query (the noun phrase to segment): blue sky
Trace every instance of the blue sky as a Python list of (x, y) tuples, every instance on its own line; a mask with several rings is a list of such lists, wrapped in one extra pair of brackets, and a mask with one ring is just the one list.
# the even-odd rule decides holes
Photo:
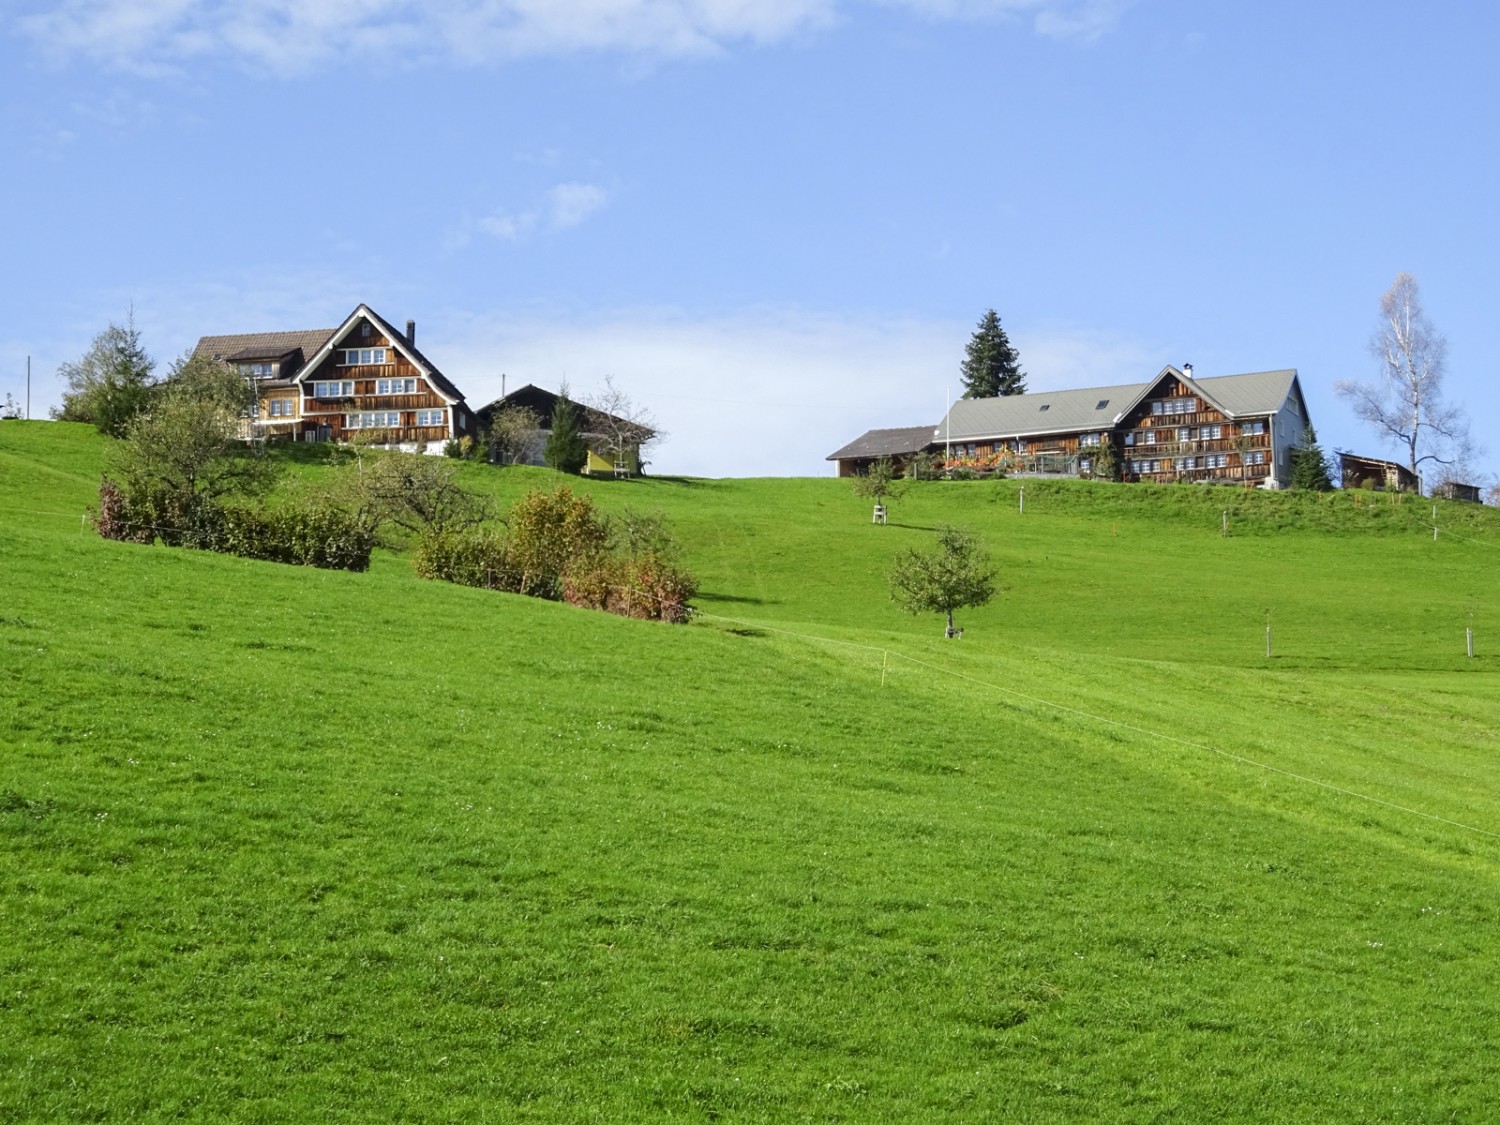
[(206, 334), (333, 326), (363, 300), (396, 324), (415, 318), (419, 343), (478, 406), (526, 381), (587, 396), (610, 375), (671, 434), (656, 453), (656, 470), (720, 476), (827, 474), (825, 455), (869, 427), (936, 423), (957, 384), (964, 344), (984, 309), (997, 308), (1036, 389), (1146, 380), (1168, 363), (1192, 362), (1200, 376), (1297, 367), (1324, 445), (1394, 455), (1333, 396), (1335, 380), (1376, 376), (1368, 345), (1382, 292), (1403, 269), (1418, 277), (1428, 315), (1450, 342), (1447, 396), (1468, 406), (1487, 476), (1500, 469), (1500, 439), (1486, 438), (1500, 407), (1496, 113), (1500, 103), (1500, 15), (1474, 3), (1227, 3), (1156, 0), (432, 0), (15, 0), (0, 7), (0, 138), (8, 159), (0, 392), (23, 397), (26, 356), (32, 356), (34, 417), (59, 398), (55, 369), (130, 310), (162, 364)]

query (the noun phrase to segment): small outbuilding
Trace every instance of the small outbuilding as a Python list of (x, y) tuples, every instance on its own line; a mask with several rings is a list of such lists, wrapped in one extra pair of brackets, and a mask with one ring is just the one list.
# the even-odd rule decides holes
[(934, 425), (919, 426), (870, 430), (826, 458), (837, 463), (838, 477), (845, 478), (865, 475), (873, 463), (882, 458), (889, 458), (901, 473), (916, 455), (937, 447)]
[(1340, 452), (1339, 456), (1341, 472), (1341, 484), (1344, 489), (1363, 489), (1379, 491), (1408, 492), (1420, 492), (1420, 480), (1410, 469), (1396, 462)]

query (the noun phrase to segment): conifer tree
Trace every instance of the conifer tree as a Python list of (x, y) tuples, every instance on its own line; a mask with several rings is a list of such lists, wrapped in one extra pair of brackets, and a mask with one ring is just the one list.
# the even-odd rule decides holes
[(585, 464), (587, 457), (587, 448), (582, 435), (578, 410), (574, 403), (568, 398), (566, 385), (564, 386), (553, 408), (550, 431), (544, 450), (544, 459), (549, 467), (561, 472), (578, 473)]
[(1294, 453), (1294, 466), (1290, 486), (1294, 489), (1321, 491), (1333, 491), (1333, 486), (1327, 457), (1319, 445), (1315, 431), (1311, 425), (1304, 430), (1303, 440)]
[(1026, 393), (1025, 373), (1021, 370), (1019, 356), (1009, 341), (995, 309), (988, 309), (966, 347), (966, 356), (961, 365), (961, 374), (965, 389), (963, 398), (984, 398)]

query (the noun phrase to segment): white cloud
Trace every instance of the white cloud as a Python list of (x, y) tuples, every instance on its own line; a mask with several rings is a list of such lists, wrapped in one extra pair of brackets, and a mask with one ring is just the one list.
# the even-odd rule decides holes
[(578, 182), (564, 182), (556, 185), (547, 192), (544, 205), (519, 212), (499, 211), (478, 221), (478, 229), (504, 241), (519, 242), (541, 230), (561, 231), (580, 226), (608, 203), (608, 192), (596, 185)]
[[(672, 311), (644, 310), (579, 320), (568, 318), (518, 320), (480, 314), (442, 324), (443, 339), (428, 333), (429, 351), (477, 407), (500, 396), (504, 371), (506, 390), (532, 383), (555, 390), (565, 380), (579, 398), (598, 391), (607, 375), (654, 416), (669, 436), (655, 452), (654, 472), (707, 476), (824, 475), (832, 471), (824, 457), (871, 427), (937, 424), (959, 387), (957, 370), (972, 325), (958, 321), (858, 319), (782, 309), (757, 309), (703, 320)], [(1013, 335), (1034, 389), (1140, 381), (1155, 373), (1165, 361), (1137, 345), (1080, 331)]]
[(552, 225), (554, 229), (567, 229), (581, 224), (607, 203), (607, 193), (601, 188), (592, 184), (572, 182), (560, 184), (554, 187), (549, 194)]
[(1114, 28), (1134, 0), (881, 0), (886, 6), (906, 9), (932, 20), (986, 21), (1029, 18), (1036, 33), (1050, 38), (1086, 42), (1095, 40)]
[(68, 0), (45, 7), (32, 0), (33, 11), (15, 21), (19, 30), (61, 60), (80, 58), (142, 74), (159, 74), (209, 60), (231, 60), (253, 71), (300, 73), (342, 58), (396, 57), (411, 64), (442, 59), (478, 64), (527, 56), (593, 51), (662, 58), (714, 55), (741, 44), (766, 45), (827, 28), (869, 4), (903, 8), (937, 21), (1029, 16), (1038, 35), (1087, 40), (1111, 29), (1130, 0), (425, 0)]

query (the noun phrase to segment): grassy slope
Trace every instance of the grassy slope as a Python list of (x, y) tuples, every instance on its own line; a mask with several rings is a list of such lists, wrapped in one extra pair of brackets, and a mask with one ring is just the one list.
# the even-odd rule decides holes
[[(3, 424), (0, 436), (0, 871), (0, 1118), (327, 1120), (922, 1120), (1483, 1119), (1496, 1008), (1496, 839), (1294, 779), (1298, 775), (1490, 831), (1499, 830), (1495, 661), (1462, 657), (1463, 627), (1472, 620), (1485, 650), (1498, 528), (1491, 513), (1440, 505), (1438, 522), (1462, 534), (1431, 541), (1430, 504), (1256, 496), (1188, 488), (1028, 487), (1022, 516), (1015, 482), (923, 486), (876, 529), (838, 481), (610, 482), (591, 486), (603, 506), (662, 507), (673, 519), (704, 582), (704, 622), (679, 630), (416, 581), (394, 556), (356, 576), (99, 542), (77, 523), (97, 476), (99, 441), (74, 426)], [(1003, 597), (960, 618), (969, 634), (955, 645), (888, 604), (882, 578), (892, 552), (955, 518), (983, 532), (1002, 566)], [(473, 468), (474, 480), (512, 495), (546, 475)], [(1268, 605), (1279, 655), (1262, 655)]]

